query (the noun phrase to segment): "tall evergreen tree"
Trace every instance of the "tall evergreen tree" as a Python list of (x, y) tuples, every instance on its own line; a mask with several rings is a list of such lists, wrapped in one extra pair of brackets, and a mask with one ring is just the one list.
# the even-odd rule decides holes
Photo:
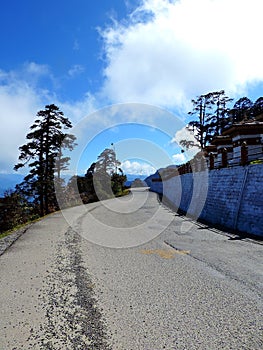
[(197, 116), (196, 120), (189, 122), (188, 128), (194, 132), (195, 137), (197, 141), (197, 146), (198, 144), (202, 150), (211, 139), (211, 131), (212, 127), (211, 122), (213, 107), (215, 103), (215, 92), (211, 92), (206, 94), (198, 96), (196, 100), (192, 99), (193, 106), (193, 110), (187, 114), (194, 116)]
[[(55, 196), (54, 183), (55, 161), (57, 157), (60, 158), (60, 162), (56, 170), (60, 174), (61, 169), (66, 166), (69, 159), (62, 156), (61, 149), (62, 145), (70, 150), (74, 147), (75, 137), (64, 132), (64, 129), (68, 129), (72, 127), (71, 123), (68, 118), (64, 117), (63, 113), (55, 104), (45, 106), (45, 110), (38, 111), (37, 118), (31, 128), (31, 132), (25, 137), (30, 141), (19, 148), (21, 152), (19, 158), (21, 162), (14, 166), (15, 171), (28, 164), (30, 170), (29, 174), (24, 178), (24, 182), (20, 186), (20, 190), (24, 192), (28, 197), (33, 197), (36, 204), (38, 204), (41, 216), (50, 212), (51, 208), (55, 206), (56, 200)], [(64, 144), (63, 141), (66, 138), (67, 140)]]
[(255, 117), (263, 113), (263, 97), (259, 97), (254, 103), (252, 108), (252, 112), (254, 118)]
[(233, 100), (225, 95), (225, 90), (210, 92), (206, 94), (198, 96), (196, 100), (192, 100), (193, 106), (193, 110), (187, 114), (192, 116), (196, 116), (196, 120), (190, 121), (188, 125), (188, 130), (192, 131), (196, 140), (196, 141), (181, 140), (180, 143), (184, 148), (190, 148), (194, 146), (198, 147), (202, 149), (209, 143), (210, 143), (213, 137), (220, 134), (229, 123), (228, 109), (227, 104)]
[(67, 149), (71, 152), (77, 144), (75, 143), (76, 139), (75, 135), (69, 134), (60, 133), (60, 135), (58, 135), (58, 144), (60, 144), (60, 146), (57, 152), (55, 164), (54, 171), (57, 175), (57, 179), (61, 181), (61, 172), (68, 169), (70, 158), (69, 156), (64, 156), (63, 153), (63, 149)]
[(192, 116), (197, 116), (197, 120), (194, 120), (189, 123), (188, 128), (193, 131), (194, 134), (201, 148), (203, 148), (207, 142), (206, 137), (207, 130), (206, 129), (205, 122), (206, 118), (210, 115), (209, 111), (211, 108), (211, 101), (210, 94), (205, 94), (207, 95), (202, 95), (198, 96), (196, 100), (191, 101), (193, 105), (193, 109), (191, 112), (187, 113)]
[(214, 107), (213, 108), (213, 112), (211, 116), (207, 118), (209, 141), (210, 142), (214, 136), (217, 136), (221, 134), (225, 128), (229, 125), (230, 121), (229, 115), (228, 114), (229, 110), (228, 106), (227, 106), (229, 102), (233, 101), (233, 99), (226, 96), (224, 90), (220, 90), (222, 91), (211, 92), (211, 98), (212, 96), (211, 102)]
[(98, 156), (94, 171), (93, 177), (93, 181), (95, 192), (99, 199), (103, 199), (112, 198), (114, 195), (114, 190), (118, 187), (114, 186), (118, 177), (118, 181), (119, 180), (117, 172), (119, 167), (121, 163), (117, 160), (115, 150), (106, 148), (102, 153)]
[(110, 175), (116, 173), (118, 168), (121, 164), (116, 158), (116, 154), (114, 150), (113, 149), (109, 149), (107, 148), (99, 155), (95, 166), (96, 172), (100, 172), (109, 174)]
[(243, 97), (236, 101), (233, 107), (229, 112), (229, 115), (231, 119), (232, 123), (238, 123), (245, 119), (249, 119), (252, 117), (253, 103), (250, 99), (246, 97)]

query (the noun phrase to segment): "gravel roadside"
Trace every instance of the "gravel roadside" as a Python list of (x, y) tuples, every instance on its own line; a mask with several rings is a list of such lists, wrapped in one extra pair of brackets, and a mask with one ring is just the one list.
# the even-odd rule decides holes
[(29, 229), (32, 224), (29, 224), (19, 229), (0, 239), (0, 256), (23, 234)]

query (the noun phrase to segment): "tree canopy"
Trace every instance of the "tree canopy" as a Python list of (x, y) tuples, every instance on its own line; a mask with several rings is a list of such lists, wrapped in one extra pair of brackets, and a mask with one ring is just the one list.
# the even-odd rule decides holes
[(263, 113), (263, 97), (259, 97), (254, 103), (252, 109), (252, 113), (253, 117), (255, 117)]
[(188, 148), (194, 146), (198, 146), (202, 149), (210, 142), (214, 136), (219, 135), (229, 122), (228, 113), (229, 109), (228, 109), (227, 105), (232, 99), (226, 96), (224, 90), (219, 91), (211, 92), (199, 96), (195, 99), (192, 100), (193, 108), (188, 114), (197, 118), (189, 122), (188, 129), (192, 131), (195, 136), (197, 142), (189, 141), (185, 140), (181, 140), (181, 146)]
[(116, 158), (116, 154), (114, 150), (112, 149), (107, 148), (98, 156), (97, 161), (95, 167), (96, 172), (100, 172), (111, 175), (115, 173), (116, 173), (118, 168), (121, 164)]
[(233, 107), (229, 112), (230, 118), (231, 116), (231, 121), (232, 123), (236, 123), (240, 122), (246, 118), (246, 119), (250, 119), (252, 116), (253, 103), (250, 99), (246, 97), (243, 97), (236, 101)]
[(187, 149), (196, 146), (202, 149), (211, 142), (214, 137), (222, 134), (225, 129), (236, 123), (251, 119), (262, 113), (263, 113), (263, 97), (259, 97), (254, 104), (248, 97), (242, 97), (235, 102), (232, 108), (229, 108), (228, 104), (234, 100), (225, 95), (225, 90), (220, 91), (211, 92), (199, 96), (195, 99), (192, 100), (193, 108), (188, 114), (196, 118), (189, 122), (187, 129), (191, 131), (194, 136), (195, 140), (181, 140), (180, 145)]

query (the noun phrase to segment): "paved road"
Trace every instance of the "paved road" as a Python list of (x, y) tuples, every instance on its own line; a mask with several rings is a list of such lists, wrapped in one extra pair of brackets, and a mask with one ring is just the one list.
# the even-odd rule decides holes
[(121, 349), (125, 350), (194, 349), (250, 349), (263, 349), (262, 326), (262, 288), (263, 284), (262, 265), (263, 246), (252, 240), (240, 240), (228, 234), (212, 230), (173, 213), (158, 203), (155, 194), (138, 190), (128, 197), (70, 209), (49, 216), (31, 226), (0, 258), (1, 295), (0, 350), (28, 349)]

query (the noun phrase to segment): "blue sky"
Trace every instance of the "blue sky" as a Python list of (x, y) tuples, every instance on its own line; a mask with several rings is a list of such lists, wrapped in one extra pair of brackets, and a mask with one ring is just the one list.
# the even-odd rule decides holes
[[(41, 1), (33, 0), (12, 0), (1, 3), (0, 20), (1, 35), (0, 40), (0, 102), (1, 106), (0, 173), (11, 173), (18, 156), (18, 147), (26, 142), (25, 137), (38, 111), (47, 104), (54, 103), (69, 117), (78, 133), (80, 145), (74, 153), (74, 167), (71, 171), (83, 172), (97, 157), (100, 152), (114, 143), (118, 158), (122, 161), (125, 172), (149, 174), (156, 168), (173, 163), (180, 163), (192, 154), (182, 154), (176, 142), (179, 136), (185, 136), (184, 127), (188, 120), (187, 113), (191, 108), (191, 99), (206, 92), (225, 89), (227, 95), (236, 99), (246, 96), (254, 100), (263, 95), (263, 51), (261, 43), (261, 17), (263, 5), (261, 0), (141, 0), (133, 1), (109, 0), (66, 0)], [(111, 107), (119, 103), (118, 112), (112, 113)]]
[(114, 0), (109, 1), (101, 0), (94, 1), (80, 0), (48, 0), (43, 2), (30, 0), (23, 1), (13, 0), (1, 4), (0, 24), (1, 32), (1, 69), (8, 71), (19, 71), (27, 79), (26, 72), (22, 73), (28, 64), (34, 63), (42, 68), (43, 74), (37, 82), (39, 87), (43, 87), (56, 94), (63, 101), (77, 101), (88, 91), (99, 91), (101, 84), (101, 77), (103, 62), (103, 43), (98, 31), (111, 23), (111, 18), (125, 18), (128, 10), (124, 1)]

